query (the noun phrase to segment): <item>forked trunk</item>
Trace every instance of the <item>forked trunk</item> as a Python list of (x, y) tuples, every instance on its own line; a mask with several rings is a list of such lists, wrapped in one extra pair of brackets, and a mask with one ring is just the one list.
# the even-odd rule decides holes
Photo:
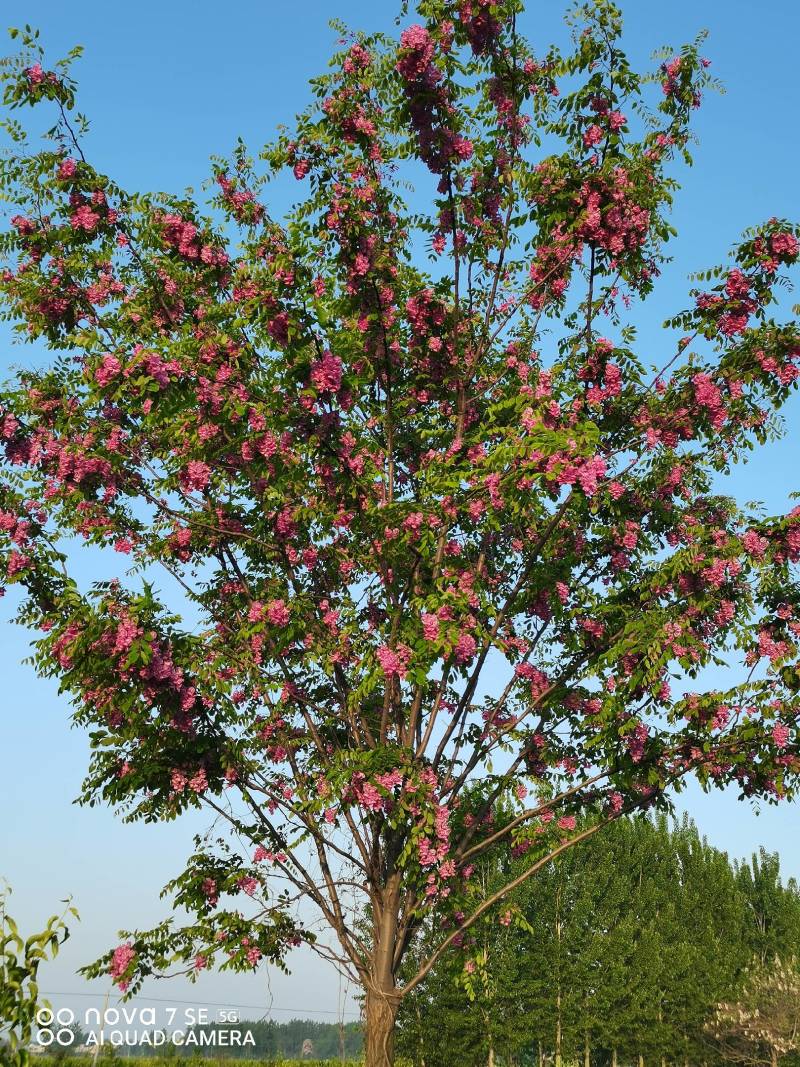
[(365, 1054), (364, 1067), (393, 1067), (395, 1047), (395, 1025), (399, 1003), (395, 994), (390, 991), (373, 991), (367, 991), (365, 1002)]

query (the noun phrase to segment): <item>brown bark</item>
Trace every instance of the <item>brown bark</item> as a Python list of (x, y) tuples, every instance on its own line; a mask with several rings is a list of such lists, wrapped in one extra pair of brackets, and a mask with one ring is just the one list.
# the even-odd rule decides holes
[(395, 1051), (395, 1025), (399, 1001), (394, 991), (367, 990), (365, 1005), (365, 1054), (364, 1067), (393, 1067)]
[(394, 874), (389, 880), (377, 905), (374, 925), (375, 945), (370, 978), (367, 982), (365, 1005), (365, 1056), (364, 1067), (393, 1067), (395, 1047), (395, 1025), (400, 999), (396, 987), (394, 968), (394, 957), (397, 940), (397, 927), (399, 903), (400, 875)]
[(556, 990), (556, 1023), (554, 1067), (562, 1067), (562, 1030), (561, 1007), (562, 1000), (561, 993), (561, 945), (562, 925), (560, 909), (561, 893), (561, 884), (559, 883), (556, 894), (556, 939), (558, 944)]

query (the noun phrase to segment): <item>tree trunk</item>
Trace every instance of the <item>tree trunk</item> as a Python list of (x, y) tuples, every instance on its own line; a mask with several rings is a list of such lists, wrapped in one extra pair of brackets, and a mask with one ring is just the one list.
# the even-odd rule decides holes
[(590, 1045), (589, 1032), (585, 1031), (584, 1054), (584, 1067), (591, 1067), (591, 1058)]
[(612, 1067), (617, 1067), (618, 1063), (618, 1055), (616, 1047), (612, 1049), (611, 1063)]
[(561, 989), (561, 950), (562, 926), (560, 909), (561, 895), (561, 883), (559, 882), (556, 894), (556, 939), (558, 947), (557, 952), (557, 979), (556, 1002), (556, 1022), (554, 1067), (562, 1067), (562, 1029), (561, 1008), (562, 1004)]
[(374, 952), (371, 963), (371, 972), (366, 982), (365, 1011), (365, 1036), (364, 1067), (393, 1067), (395, 1048), (395, 1026), (400, 1000), (396, 988), (394, 960), (396, 945), (399, 902), (400, 876), (396, 872), (388, 881), (377, 904), (374, 926)]
[(778, 1061), (777, 1051), (775, 1047), (772, 1047), (770, 1051), (771, 1053), (771, 1061), (772, 1067), (777, 1067)]
[(488, 1054), (487, 1067), (495, 1067), (495, 1055), (493, 1046), (490, 1046)]
[(383, 991), (367, 990), (365, 1005), (365, 1054), (364, 1067), (393, 1067), (395, 1047), (395, 1024), (399, 1004), (396, 995), (391, 991)]

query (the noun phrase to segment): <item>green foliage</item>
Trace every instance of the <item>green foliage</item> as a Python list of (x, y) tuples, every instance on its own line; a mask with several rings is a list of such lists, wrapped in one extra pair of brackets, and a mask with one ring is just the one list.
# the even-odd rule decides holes
[[(675, 1063), (719, 1062), (722, 1052), (710, 1042), (706, 1024), (720, 1001), (734, 1000), (753, 960), (794, 957), (800, 932), (800, 894), (793, 880), (781, 883), (777, 857), (763, 852), (749, 864), (731, 864), (725, 854), (708, 845), (688, 819), (674, 825), (661, 818), (623, 820), (572, 849), (540, 871), (509, 896), (508, 907), (521, 913), (525, 923), (508, 922), (508, 915), (473, 929), (454, 958), (444, 958), (421, 990), (415, 990), (400, 1010), (400, 1049), (425, 1067), (446, 1067), (456, 1059), (467, 1067), (484, 1064), (491, 1048), (499, 1062), (535, 1062), (540, 1052), (558, 1063), (583, 1059), (587, 1045), (594, 1062), (606, 1063), (614, 1051), (622, 1063), (665, 1060)], [(484, 893), (531, 863), (525, 856), (506, 869), (495, 860), (483, 869)], [(435, 944), (438, 936), (433, 927), (426, 936)]]
[(70, 935), (64, 920), (66, 913), (78, 918), (77, 910), (68, 905), (61, 916), (51, 916), (43, 930), (24, 939), (6, 908), (9, 890), (0, 888), (0, 1061), (4, 1067), (26, 1067), (29, 1062), (28, 1046), (31, 1041), (38, 1009), (44, 1005), (39, 996), (38, 973), (41, 963), (57, 956), (59, 948)]

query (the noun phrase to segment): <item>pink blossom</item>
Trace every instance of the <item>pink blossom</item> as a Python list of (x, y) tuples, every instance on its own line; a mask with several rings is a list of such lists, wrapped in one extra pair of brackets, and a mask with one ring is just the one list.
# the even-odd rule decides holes
[(209, 466), (204, 462), (196, 460), (191, 460), (181, 475), (181, 482), (185, 489), (201, 491), (207, 486), (210, 480), (211, 471)]
[(70, 224), (74, 230), (82, 229), (89, 232), (95, 229), (99, 221), (100, 216), (91, 210), (88, 205), (80, 205), (73, 213), (70, 218)]
[(388, 677), (397, 676), (403, 679), (407, 673), (408, 664), (412, 651), (401, 644), (394, 650), (385, 645), (378, 649), (376, 655), (384, 674)]
[(437, 851), (434, 847), (429, 839), (426, 837), (421, 839), (418, 850), (419, 852), (419, 859), (420, 865), (424, 868), (432, 866), (437, 862)]
[(470, 634), (466, 633), (462, 633), (459, 637), (454, 650), (456, 662), (460, 664), (464, 664), (470, 661), (475, 655), (477, 648), (477, 643), (474, 637)]
[(754, 530), (748, 530), (741, 539), (744, 546), (751, 555), (758, 557), (762, 556), (768, 546), (768, 540), (760, 535)]
[(591, 124), (586, 130), (583, 135), (583, 142), (586, 147), (592, 147), (596, 145), (602, 140), (604, 135), (601, 127), (596, 124)]
[(59, 165), (57, 173), (57, 177), (61, 180), (65, 180), (70, 178), (76, 173), (77, 164), (75, 160), (71, 158), (66, 158)]
[(341, 386), (342, 378), (342, 361), (327, 350), (321, 358), (312, 365), (311, 372), (311, 381), (320, 392), (337, 392)]
[(633, 762), (640, 763), (644, 755), (645, 745), (648, 738), (648, 731), (645, 724), (639, 722), (631, 733), (626, 736), (625, 742)]
[(115, 983), (123, 992), (126, 991), (130, 984), (129, 980), (123, 977), (129, 969), (130, 965), (136, 958), (136, 951), (130, 943), (124, 943), (115, 948), (113, 953), (109, 972)]
[(290, 613), (288, 608), (283, 599), (278, 599), (271, 602), (267, 608), (267, 617), (269, 622), (277, 626), (286, 626), (290, 618)]
[(185, 774), (179, 770), (173, 770), (171, 776), (171, 785), (173, 790), (177, 793), (181, 792), (186, 788), (187, 782), (187, 778)]
[(772, 736), (777, 748), (782, 750), (787, 746), (790, 736), (790, 731), (788, 726), (781, 722), (776, 722), (773, 727), (772, 732)]
[(418, 78), (426, 72), (434, 56), (434, 45), (429, 33), (423, 26), (416, 24), (409, 27), (401, 33), (400, 40), (401, 56), (395, 67), (404, 79), (410, 81)]
[(781, 255), (791, 259), (797, 256), (798, 252), (798, 241), (792, 233), (784, 231), (773, 235), (770, 240), (770, 245), (773, 252), (777, 255)]
[(367, 810), (376, 811), (381, 810), (384, 806), (385, 799), (378, 789), (372, 784), (368, 782), (362, 785), (358, 791), (358, 795), (359, 805)]
[(191, 790), (198, 794), (204, 792), (208, 787), (208, 783), (206, 773), (204, 769), (200, 769), (195, 774), (188, 782), (188, 785)]

